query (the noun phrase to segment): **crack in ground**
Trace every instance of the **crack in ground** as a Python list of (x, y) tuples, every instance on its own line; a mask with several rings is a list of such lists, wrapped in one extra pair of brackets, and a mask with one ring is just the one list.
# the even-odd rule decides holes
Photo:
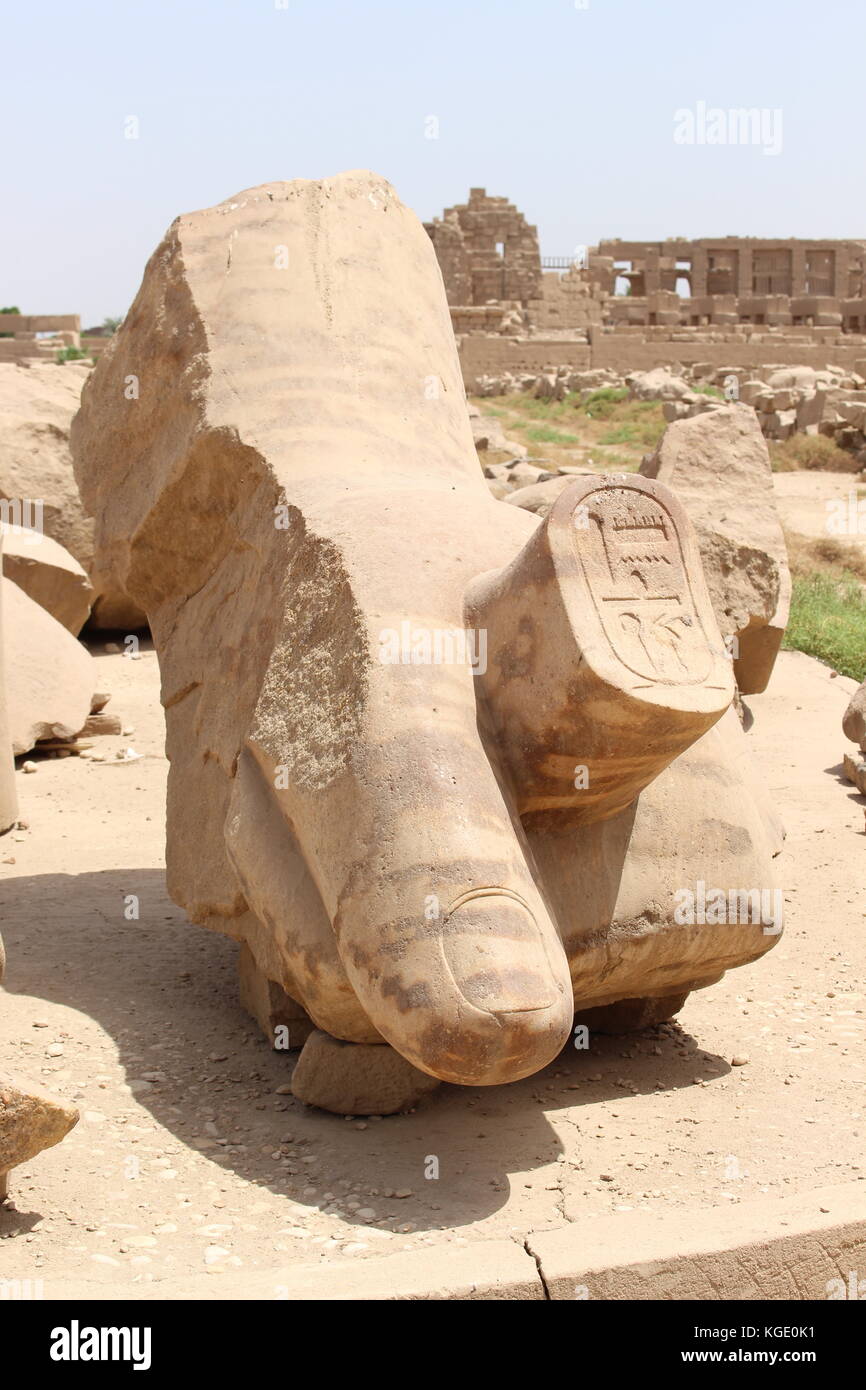
[(553, 1301), (552, 1296), (548, 1287), (540, 1259), (530, 1247), (529, 1241), (529, 1237), (525, 1237), (522, 1243), (523, 1247), (526, 1252), (533, 1260), (536, 1266), (544, 1294), (545, 1301)]

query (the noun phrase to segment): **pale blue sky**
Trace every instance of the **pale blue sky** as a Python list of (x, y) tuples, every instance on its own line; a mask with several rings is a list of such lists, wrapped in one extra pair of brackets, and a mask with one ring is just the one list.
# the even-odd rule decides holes
[[(0, 204), (0, 300), (32, 313), (80, 312), (88, 324), (127, 310), (147, 258), (172, 218), (264, 181), (329, 175), (348, 168), (369, 167), (386, 177), (424, 220), (466, 197), (471, 184), (511, 198), (539, 228), (543, 254), (565, 255), (604, 236), (647, 238), (727, 235), (866, 237), (863, 56), (866, 34), (863, 0), (590, 0), (585, 10), (565, 0), (286, 0), (124, 0), (0, 0), (2, 200)], [(702, 102), (713, 108), (759, 107), (782, 111), (782, 153), (766, 156), (760, 146), (678, 145), (673, 138), (675, 110)], [(129, 115), (141, 122), (138, 140), (123, 138)], [(439, 139), (424, 138), (427, 117), (439, 120)]]

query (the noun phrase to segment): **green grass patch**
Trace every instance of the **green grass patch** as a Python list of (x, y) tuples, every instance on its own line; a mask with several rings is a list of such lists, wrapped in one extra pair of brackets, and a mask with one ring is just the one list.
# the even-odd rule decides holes
[(627, 423), (613, 428), (601, 435), (598, 442), (603, 445), (636, 444), (640, 442), (637, 436), (637, 430), (634, 424)]
[[(642, 456), (655, 448), (665, 428), (661, 402), (632, 401), (626, 388), (605, 387), (590, 393), (582, 403), (576, 394), (561, 401), (539, 399), (520, 393), (495, 398), (495, 405), (485, 399), (475, 400), (481, 411), (501, 419), (507, 435), (525, 444), (532, 450), (540, 446), (550, 454), (550, 463), (575, 461), (575, 447), (590, 454), (598, 448), (597, 465), (611, 471), (633, 470)], [(618, 451), (615, 458), (605, 453), (607, 449)]]
[(855, 575), (846, 570), (833, 575), (822, 571), (794, 577), (791, 611), (784, 642), (786, 648), (801, 651), (828, 664), (842, 674), (861, 683), (866, 677), (866, 592)]
[(626, 388), (604, 387), (591, 392), (581, 404), (578, 397), (571, 403), (585, 414), (589, 415), (596, 419), (604, 420), (610, 418), (622, 401), (627, 401), (629, 393)]
[(611, 427), (609, 431), (602, 435), (599, 442), (612, 445), (626, 444), (647, 449), (654, 449), (666, 427), (660, 402), (630, 401), (619, 406), (610, 421)]
[(618, 388), (604, 388), (591, 394), (578, 408), (581, 414), (591, 421), (609, 423), (610, 429), (600, 435), (597, 442), (604, 445), (629, 445), (637, 448), (654, 449), (665, 428), (661, 402), (630, 400), (626, 390)]
[(581, 443), (578, 436), (553, 428), (548, 425), (533, 425), (525, 428), (524, 433), (527, 439), (533, 442), (569, 445)]
[(527, 395), (504, 397), (510, 410), (524, 417), (540, 420), (566, 422), (573, 422), (573, 398), (557, 401), (547, 398), (537, 398)]

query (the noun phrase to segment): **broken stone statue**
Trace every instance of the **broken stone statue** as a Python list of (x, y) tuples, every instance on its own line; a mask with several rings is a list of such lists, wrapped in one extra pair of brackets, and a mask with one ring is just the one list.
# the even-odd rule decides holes
[[(792, 588), (784, 536), (775, 505), (770, 456), (754, 411), (746, 405), (730, 404), (700, 415), (669, 424), (654, 453), (644, 458), (639, 472), (669, 487), (681, 502), (695, 530), (704, 575), (718, 626), (732, 659), (736, 683), (742, 696), (766, 690), (787, 623)], [(544, 518), (569, 481), (567, 477), (556, 477), (511, 491), (506, 500)]]
[[(689, 519), (664, 485), (634, 476), (580, 477), (543, 519), (491, 497), (477, 461), (442, 280), (430, 237), (383, 179), (357, 171), (321, 181), (276, 182), (176, 220), (149, 261), (135, 304), (86, 384), (71, 438), (78, 478), (103, 562), (148, 614), (159, 655), (170, 767), (167, 815), (168, 888), (193, 919), (242, 941), (246, 1000), (272, 1036), (282, 1027), (304, 1045), (292, 1085), (299, 1098), (345, 1114), (404, 1110), (439, 1081), (478, 1086), (515, 1081), (546, 1066), (569, 1039), (576, 1014), (597, 1027), (634, 1027), (673, 1016), (689, 993), (771, 948), (781, 927), (732, 912), (727, 922), (686, 904), (707, 885), (719, 896), (771, 889), (775, 831), (731, 704), (734, 677), (712, 611)], [(123, 390), (129, 376), (140, 382), (136, 400)]]

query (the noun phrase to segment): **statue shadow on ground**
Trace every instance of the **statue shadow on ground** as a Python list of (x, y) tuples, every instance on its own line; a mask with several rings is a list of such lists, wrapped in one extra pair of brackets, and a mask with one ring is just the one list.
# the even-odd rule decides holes
[(857, 804), (866, 805), (866, 798), (849, 779), (844, 768), (844, 763), (840, 762), (824, 769), (825, 774), (833, 777), (849, 794), (849, 798)]
[[(48, 874), (8, 880), (0, 886), (0, 918), (8, 956), (5, 990), (66, 1006), (95, 1020), (115, 1044), (127, 1082), (134, 1082), (133, 1098), (182, 1143), (204, 1151), (208, 1159), (248, 1181), (304, 1204), (315, 1205), (325, 1188), (340, 1192), (340, 1180), (396, 1191), (406, 1187), (427, 1201), (411, 1204), (416, 1230), (460, 1226), (483, 1218), (506, 1204), (512, 1185), (529, 1184), (533, 1171), (556, 1162), (565, 1149), (554, 1124), (580, 1124), (581, 1109), (615, 1097), (625, 1112), (633, 1096), (694, 1085), (696, 1071), (710, 1079), (730, 1071), (725, 1059), (704, 1050), (676, 1023), (625, 1036), (592, 1035), (587, 1051), (569, 1045), (545, 1070), (521, 1082), (490, 1088), (441, 1087), (409, 1115), (352, 1121), (307, 1107), (276, 1089), (289, 1081), (297, 1053), (274, 1052), (238, 1002), (235, 942), (191, 924), (167, 896), (161, 869), (133, 869), (74, 875)], [(300, 1155), (289, 1171), (271, 1157), (289, 1132)], [(217, 1112), (220, 1144), (208, 1138), (202, 1111)], [(126, 920), (130, 894), (138, 897), (140, 920)], [(85, 1068), (72, 1062), (73, 1076), (86, 1088), (89, 1080)], [(439, 1180), (424, 1181), (435, 1158)], [(162, 1079), (142, 1084), (143, 1073), (158, 1073)], [(316, 1164), (303, 1165), (305, 1154), (317, 1154)], [(317, 1197), (303, 1197), (307, 1185), (317, 1188)]]
[[(826, 774), (833, 777), (846, 793), (849, 801), (866, 812), (866, 798), (848, 778), (844, 769), (844, 764), (840, 762), (823, 770)], [(866, 826), (863, 831), (866, 833)]]

